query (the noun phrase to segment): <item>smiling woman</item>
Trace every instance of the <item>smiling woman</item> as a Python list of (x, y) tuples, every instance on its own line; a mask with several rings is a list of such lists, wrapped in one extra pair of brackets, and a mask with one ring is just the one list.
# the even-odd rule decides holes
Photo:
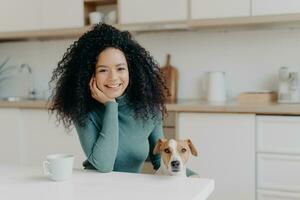
[[(95, 68), (95, 73), (94, 78), (91, 79), (90, 86), (92, 92), (92, 96), (96, 99), (102, 103), (101, 99), (106, 97), (110, 98), (108, 100), (114, 101), (114, 99), (122, 95), (127, 87), (129, 82), (129, 75), (127, 63), (126, 59), (122, 51), (114, 48), (107, 48), (100, 54)], [(102, 96), (97, 97), (98, 94)]]
[(53, 105), (50, 110), (57, 113), (57, 119), (63, 122), (66, 128), (75, 125), (86, 160), (83, 164), (86, 169), (95, 169), (101, 172), (119, 171), (132, 172), (140, 172), (145, 160), (149, 156), (152, 162), (154, 169), (158, 169), (160, 165), (160, 156), (152, 154), (154, 147), (159, 138), (163, 138), (162, 121), (165, 111), (165, 102), (167, 90), (158, 65), (146, 50), (137, 43), (131, 36), (129, 32), (123, 32), (105, 24), (98, 24), (71, 45), (54, 71), (51, 82), (55, 86), (52, 95)]

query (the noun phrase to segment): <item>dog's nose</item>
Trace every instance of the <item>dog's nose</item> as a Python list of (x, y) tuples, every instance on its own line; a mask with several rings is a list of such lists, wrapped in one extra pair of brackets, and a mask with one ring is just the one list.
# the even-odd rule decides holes
[(181, 163), (177, 160), (171, 162), (171, 166), (174, 168), (178, 168), (180, 164)]

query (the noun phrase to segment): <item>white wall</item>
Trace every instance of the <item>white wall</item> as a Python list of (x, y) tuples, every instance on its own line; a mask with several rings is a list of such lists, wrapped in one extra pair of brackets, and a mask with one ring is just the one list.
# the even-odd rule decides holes
[[(288, 66), (295, 67), (300, 69), (300, 29), (282, 29), (280, 30), (258, 30), (219, 32), (206, 31), (178, 32), (145, 33), (135, 35), (135, 38), (147, 49), (151, 52), (154, 57), (161, 65), (165, 65), (165, 56), (168, 52), (172, 55), (171, 64), (179, 69), (179, 98), (197, 98), (202, 97), (201, 86), (201, 82), (204, 72), (208, 70), (222, 70), (226, 71), (228, 79), (228, 86), (231, 96), (235, 97), (239, 92), (251, 90), (277, 90), (277, 80), (278, 70), (280, 66)], [(0, 43), (0, 62), (9, 55), (11, 58), (10, 64), (15, 64), (19, 65), (24, 62), (28, 63), (33, 67), (35, 75), (35, 84), (41, 96), (47, 88), (48, 81), (54, 67), (61, 58), (64, 52), (73, 40), (56, 40), (54, 41), (43, 41)], [(22, 89), (17, 90), (17, 84), (22, 79), (18, 80), (13, 80), (0, 84), (0, 96), (15, 95), (22, 93)]]

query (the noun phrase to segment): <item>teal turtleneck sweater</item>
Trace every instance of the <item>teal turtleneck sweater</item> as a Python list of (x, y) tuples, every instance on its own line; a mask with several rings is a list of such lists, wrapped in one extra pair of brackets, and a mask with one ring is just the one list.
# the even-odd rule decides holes
[[(149, 118), (146, 122), (141, 119), (136, 119), (133, 112), (126, 103), (125, 96), (121, 96), (114, 102), (110, 101), (104, 104), (99, 104), (93, 111), (88, 114), (84, 127), (81, 127), (75, 123), (75, 125), (80, 141), (82, 147), (87, 159), (83, 164), (86, 169), (96, 169), (101, 172), (117, 171), (139, 173), (141, 170), (145, 160), (149, 156), (155, 170), (159, 169), (160, 163), (160, 156), (152, 154), (155, 144), (159, 138), (163, 138), (162, 121)], [(189, 175), (194, 173), (188, 172)]]

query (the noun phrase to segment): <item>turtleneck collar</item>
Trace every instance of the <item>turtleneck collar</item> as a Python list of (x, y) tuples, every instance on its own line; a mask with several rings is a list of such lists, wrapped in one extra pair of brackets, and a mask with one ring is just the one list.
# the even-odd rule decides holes
[(121, 96), (116, 98), (116, 102), (117, 102), (119, 106), (123, 106), (126, 105), (126, 94), (124, 94)]

